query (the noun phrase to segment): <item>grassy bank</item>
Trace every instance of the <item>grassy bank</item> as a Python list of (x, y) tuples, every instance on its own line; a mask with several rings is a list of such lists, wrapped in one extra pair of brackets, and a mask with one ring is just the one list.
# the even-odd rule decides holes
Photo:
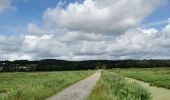
[(92, 74), (94, 72), (86, 71), (71, 71), (67, 72), (47, 72), (29, 73), (1, 73), (0, 76), (0, 100), (40, 100), (50, 96), (58, 92), (64, 88), (86, 77)]
[(152, 99), (150, 97), (150, 93), (145, 89), (136, 83), (129, 83), (124, 79), (125, 78), (120, 76), (116, 74), (115, 74), (112, 72), (106, 71), (102, 71), (101, 79), (98, 82), (96, 86), (91, 93), (89, 97), (89, 100), (148, 100)]
[(154, 86), (162, 87), (170, 89), (170, 68), (154, 68), (152, 69), (129, 69), (115, 70), (116, 71), (119, 73), (121, 72), (123, 74), (129, 77), (133, 78), (147, 82), (151, 83), (151, 85), (156, 85)]

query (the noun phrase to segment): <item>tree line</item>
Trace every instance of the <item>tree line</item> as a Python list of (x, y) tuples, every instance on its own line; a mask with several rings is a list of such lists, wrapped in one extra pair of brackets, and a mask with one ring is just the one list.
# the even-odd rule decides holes
[(70, 61), (51, 59), (42, 59), (44, 60), (34, 61), (23, 60), (7, 61), (0, 61), (0, 72), (17, 72), (34, 71), (56, 71), (73, 70), (83, 70), (96, 69), (100, 69), (105, 68), (103, 69), (121, 68), (153, 68), (166, 67), (170, 67), (170, 60), (134, 60), (98, 60), (79, 61)]

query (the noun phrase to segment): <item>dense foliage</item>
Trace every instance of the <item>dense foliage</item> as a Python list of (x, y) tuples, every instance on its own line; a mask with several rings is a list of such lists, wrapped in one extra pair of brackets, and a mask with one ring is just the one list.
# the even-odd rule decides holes
[(164, 67), (170, 67), (170, 60), (98, 60), (80, 61), (66, 61), (62, 60), (48, 59), (43, 59), (45, 60), (35, 61), (20, 60), (12, 61), (0, 61), (0, 71), (6, 72), (23, 71), (49, 71), (66, 70), (81, 70), (105, 68), (107, 69), (116, 68), (147, 68)]

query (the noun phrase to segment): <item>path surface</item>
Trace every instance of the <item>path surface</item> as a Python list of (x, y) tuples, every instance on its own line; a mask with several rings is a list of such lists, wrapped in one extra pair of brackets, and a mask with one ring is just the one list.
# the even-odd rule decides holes
[(148, 83), (141, 81), (131, 78), (125, 78), (129, 81), (132, 82), (136, 82), (140, 84), (144, 87), (147, 88), (150, 92), (152, 96), (152, 100), (170, 100), (170, 90), (168, 89), (158, 87), (154, 86), (150, 86), (149, 83)]
[(55, 95), (47, 99), (48, 100), (87, 100), (88, 97), (91, 91), (95, 86), (97, 81), (99, 80), (101, 73), (101, 71), (99, 71), (97, 72), (91, 76), (71, 86), (67, 88)]

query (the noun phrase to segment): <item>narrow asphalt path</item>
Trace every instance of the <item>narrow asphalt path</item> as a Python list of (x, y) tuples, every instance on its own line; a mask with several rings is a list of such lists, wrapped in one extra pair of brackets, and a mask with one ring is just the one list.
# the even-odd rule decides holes
[(170, 100), (170, 90), (168, 89), (158, 87), (154, 86), (150, 86), (150, 84), (145, 82), (141, 81), (131, 78), (125, 78), (130, 82), (134, 82), (138, 83), (144, 87), (148, 89), (148, 90), (151, 94), (152, 96), (152, 100)]
[(97, 71), (96, 73), (89, 77), (71, 86), (67, 88), (55, 95), (49, 98), (46, 99), (48, 100), (87, 100), (88, 97), (91, 91), (95, 86), (97, 81), (99, 80), (101, 73), (101, 71)]

